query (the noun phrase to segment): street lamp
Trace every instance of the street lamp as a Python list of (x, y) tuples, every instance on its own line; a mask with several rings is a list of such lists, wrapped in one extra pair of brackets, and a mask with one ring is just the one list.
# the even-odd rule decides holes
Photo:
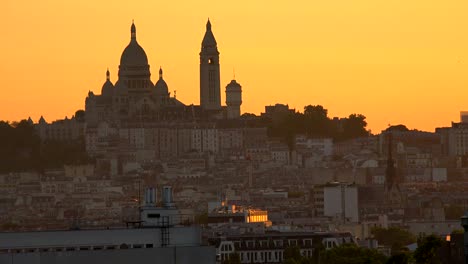
[(461, 217), (461, 224), (464, 229), (464, 248), (465, 260), (465, 264), (468, 264), (468, 216), (465, 212), (465, 215)]

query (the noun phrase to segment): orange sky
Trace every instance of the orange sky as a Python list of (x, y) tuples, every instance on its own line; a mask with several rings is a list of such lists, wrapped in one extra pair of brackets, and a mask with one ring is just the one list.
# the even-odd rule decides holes
[(0, 120), (18, 120), (30, 116), (36, 121), (42, 115), (49, 121), (71, 115), (78, 109), (83, 109), (88, 89), (100, 94), (107, 66), (111, 72), (111, 80), (115, 83), (121, 53), (129, 42), (131, 20), (135, 19), (138, 40), (148, 55), (153, 81), (157, 79), (157, 70), (161, 64), (170, 90), (177, 90), (177, 97), (186, 104), (199, 103), (199, 51), (205, 28), (206, 19), (210, 16), (220, 52), (222, 99), (224, 105), (224, 87), (232, 79), (234, 67), (237, 81), (243, 85), (243, 112), (259, 113), (269, 104), (284, 103), (301, 110), (307, 104), (320, 104), (329, 110), (329, 115), (343, 117), (355, 112), (366, 115), (369, 127), (375, 133), (392, 124), (402, 123), (412, 128), (432, 131), (436, 126), (449, 126), (451, 121), (459, 121), (459, 111), (468, 109), (468, 0), (437, 1), (427, 0), (296, 0), (287, 5), (285, 1), (250, 0), (226, 1), (189, 0), (171, 1), (149, 0), (145, 1), (91, 0), (70, 1), (56, 0), (6, 0), (2, 5), (0, 21), (3, 28), (0, 44), (0, 77), (2, 81), (0, 101)]

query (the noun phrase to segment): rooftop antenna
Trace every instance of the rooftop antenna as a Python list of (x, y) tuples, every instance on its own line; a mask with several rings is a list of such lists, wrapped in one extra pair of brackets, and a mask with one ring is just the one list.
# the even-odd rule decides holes
[(233, 66), (233, 78), (235, 81), (236, 77), (235, 73), (235, 69)]
[(176, 99), (177, 93), (176, 94), (177, 90), (174, 90), (174, 99)]

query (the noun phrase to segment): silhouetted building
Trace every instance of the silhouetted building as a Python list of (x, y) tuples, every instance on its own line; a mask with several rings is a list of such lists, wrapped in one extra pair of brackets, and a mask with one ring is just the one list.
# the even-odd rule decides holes
[(437, 128), (435, 132), (440, 135), (442, 148), (442, 153), (449, 156), (462, 156), (468, 154), (468, 123), (463, 122), (459, 123), (452, 122), (452, 126), (450, 127)]
[(67, 141), (76, 140), (84, 137), (86, 126), (85, 122), (74, 116), (70, 119), (66, 118), (62, 120), (58, 120), (48, 124), (42, 116), (39, 121), (35, 126), (35, 130), (37, 131), (39, 137), (44, 141), (48, 140), (57, 141)]
[(274, 104), (276, 105), (265, 106), (265, 113), (261, 113), (261, 116), (269, 118), (276, 124), (280, 121), (284, 119), (287, 115), (295, 113), (295, 109), (291, 109), (290, 110), (289, 105), (279, 104)]
[(115, 85), (111, 82), (109, 69), (106, 73), (106, 79), (101, 90), (101, 94), (95, 94), (90, 91), (86, 99), (86, 148), (89, 156), (99, 156), (126, 152), (127, 157), (119, 160), (146, 161), (158, 159), (162, 157), (167, 158), (176, 157), (189, 151), (218, 153), (219, 149), (219, 138), (216, 121), (223, 118), (235, 119), (240, 117), (240, 105), (242, 104), (241, 87), (234, 79), (226, 88), (226, 101), (227, 107), (221, 107), (220, 94), (220, 73), (219, 54), (216, 41), (209, 20), (206, 25), (206, 32), (202, 42), (200, 56), (200, 106), (190, 105), (185, 105), (170, 94), (167, 84), (163, 77), (163, 69), (159, 68), (159, 78), (155, 84), (151, 81), (151, 74), (147, 56), (144, 50), (137, 41), (135, 24), (131, 24), (131, 37), (130, 42), (121, 55), (119, 68), (118, 79)]
[(239, 254), (240, 263), (284, 263), (285, 259), (285, 249), (292, 247), (298, 247), (301, 255), (307, 257), (315, 257), (318, 251), (317, 248), (331, 249), (346, 243), (356, 243), (353, 237), (350, 233), (326, 232), (270, 232), (272, 233), (258, 234), (228, 235), (221, 237), (214, 237), (209, 239), (209, 243), (217, 248), (217, 255), (218, 261), (222, 262), (230, 259), (230, 254), (235, 253)]
[(468, 111), (461, 111), (460, 114), (460, 122), (463, 123), (468, 123)]
[(167, 83), (163, 79), (163, 72), (161, 68), (159, 71), (159, 78), (155, 85), (153, 83), (150, 78), (151, 74), (147, 56), (144, 50), (137, 41), (135, 25), (132, 22), (131, 31), (131, 37), (130, 42), (123, 52), (121, 56), (117, 82), (113, 85), (110, 79), (110, 73), (107, 69), (106, 76), (106, 80), (102, 87), (100, 95), (96, 95), (92, 92), (89, 92), (86, 102), (86, 119), (88, 127), (95, 127), (101, 122), (106, 121), (113, 125), (121, 126), (128, 122), (141, 122), (151, 120), (162, 120), (170, 118), (174, 118), (174, 110), (183, 116), (184, 105), (174, 97), (170, 96)]
[(221, 110), (220, 82), (220, 74), (219, 53), (216, 40), (211, 29), (211, 24), (209, 20), (206, 25), (206, 31), (202, 43), (200, 55), (200, 104), (203, 109), (210, 110)]
[(140, 221), (128, 222), (126, 227), (101, 229), (86, 229), (60, 230), (37, 232), (6, 232), (0, 233), (0, 263), (18, 264), (79, 263), (132, 263), (193, 263), (194, 258), (200, 263), (215, 263), (215, 248), (202, 245), (200, 227), (191, 225), (175, 206), (172, 199), (172, 189), (168, 186), (164, 186), (161, 195), (162, 201), (158, 203), (156, 189), (148, 188), (145, 194), (145, 204), (140, 207)]

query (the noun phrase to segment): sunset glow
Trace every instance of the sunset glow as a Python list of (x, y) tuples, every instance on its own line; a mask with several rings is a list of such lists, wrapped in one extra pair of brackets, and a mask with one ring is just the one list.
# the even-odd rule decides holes
[(36, 122), (42, 114), (47, 121), (72, 116), (77, 109), (84, 109), (85, 98), (89, 90), (99, 93), (105, 80), (105, 72), (109, 67), (112, 82), (116, 80), (120, 56), (130, 39), (130, 26), (133, 18), (138, 29), (138, 41), (147, 53), (153, 81), (157, 80), (157, 71), (161, 65), (171, 94), (177, 89), (177, 98), (186, 104), (199, 104), (199, 54), (207, 17), (211, 20), (220, 52), (222, 101), (224, 106), (224, 90), (235, 74), (243, 90), (242, 112), (261, 113), (266, 105), (282, 103), (302, 111), (305, 105), (320, 104), (327, 108), (330, 116), (345, 117), (354, 112), (367, 116), (368, 127), (376, 134), (390, 124), (404, 124), (411, 128), (433, 131), (435, 127), (449, 126), (451, 121), (459, 121), (459, 112), (468, 108), (468, 2), (464, 0), (443, 1), (361, 0), (294, 1), (287, 4), (283, 1), (114, 1), (62, 1), (58, 0), (28, 1), (6, 0), (0, 20), (4, 28), (0, 45), (0, 74), (2, 81), (0, 104), (0, 120), (14, 121), (30, 117)]

